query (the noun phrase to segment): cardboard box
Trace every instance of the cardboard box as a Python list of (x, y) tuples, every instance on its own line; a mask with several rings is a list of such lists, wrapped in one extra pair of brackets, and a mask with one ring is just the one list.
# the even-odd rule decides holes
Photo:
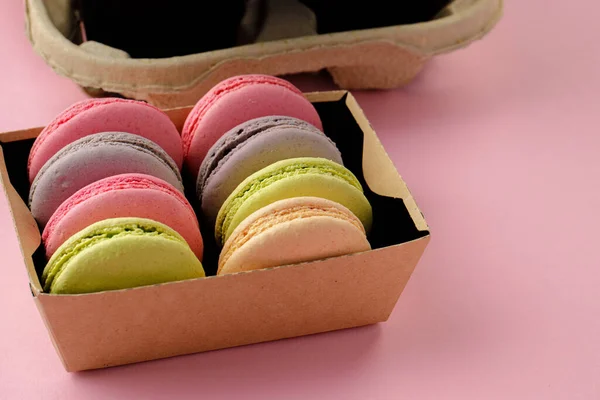
[[(69, 0), (25, 0), (25, 17), (27, 25), (27, 35), (35, 51), (59, 74), (72, 80), (92, 93), (99, 95), (103, 92), (118, 93), (126, 97), (147, 101), (161, 108), (177, 107), (194, 103), (218, 82), (235, 75), (257, 73), (280, 76), (327, 69), (338, 86), (344, 89), (385, 89), (403, 86), (414, 79), (431, 57), (465, 47), (490, 32), (503, 15), (503, 0), (453, 0), (435, 19), (419, 23), (318, 35), (290, 27), (308, 18), (301, 12), (285, 13), (274, 18), (266, 29), (269, 37), (260, 42), (178, 57), (151, 59), (132, 59), (123, 51), (91, 41), (82, 45), (69, 39), (77, 36), (78, 25)], [(282, 38), (281, 27), (292, 30), (286, 34), (303, 36)], [(345, 14), (340, 9), (340, 19)]]
[[(1, 184), (8, 198), (29, 278), (32, 295), (66, 370), (71, 371), (99, 368), (317, 333), (377, 323), (387, 320), (429, 241), (428, 227), (413, 198), (352, 95), (344, 91), (307, 94), (322, 118), (325, 132), (337, 143), (347, 167), (355, 173), (363, 185), (374, 210), (373, 230), (369, 238), (373, 249), (366, 252), (270, 269), (121, 290), (77, 295), (53, 295), (43, 292), (39, 278), (44, 262), (38, 227), (24, 202), (29, 189), (26, 172), (27, 157), (33, 141), (42, 128), (0, 134), (2, 152), (0, 156)], [(180, 130), (191, 107), (166, 110)], [(206, 257), (208, 270), (211, 257)]]

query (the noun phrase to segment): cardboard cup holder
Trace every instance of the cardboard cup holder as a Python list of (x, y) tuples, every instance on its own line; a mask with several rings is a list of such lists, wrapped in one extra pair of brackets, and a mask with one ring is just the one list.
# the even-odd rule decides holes
[[(315, 35), (311, 27), (311, 17), (300, 11), (272, 10), (277, 14), (267, 21), (256, 42), (215, 50), (175, 57), (136, 59), (119, 49), (93, 41), (79, 43), (71, 38), (78, 36), (76, 20), (70, 0), (26, 0), (27, 35), (35, 51), (59, 74), (69, 78), (95, 96), (101, 96), (107, 93), (147, 101), (161, 108), (171, 108), (193, 104), (219, 82), (231, 76), (256, 73), (278, 76), (327, 70), (341, 89), (386, 89), (400, 87), (412, 81), (432, 57), (462, 48), (483, 37), (492, 30), (502, 16), (503, 0), (453, 0), (432, 20), (416, 23)], [(272, 0), (273, 5), (283, 0)], [(339, 10), (341, 19), (345, 11)]]
[[(353, 96), (345, 91), (307, 93), (322, 119), (325, 133), (336, 143), (342, 154), (344, 163), (359, 179), (373, 208), (373, 229), (369, 236), (372, 251), (268, 269), (119, 290), (77, 295), (53, 295), (43, 292), (39, 278), (45, 265), (38, 227), (26, 205), (29, 188), (26, 170), (28, 154), (34, 140), (42, 128), (0, 133), (0, 176), (3, 189), (8, 199), (28, 275), (31, 292), (54, 345), (67, 371), (93, 369), (305, 335), (377, 323), (387, 320), (429, 241), (429, 229), (414, 200)], [(206, 247), (204, 265), (208, 274), (214, 275), (218, 256), (213, 242)], [(165, 110), (180, 131), (191, 107)], [(211, 242), (212, 234), (206, 229), (203, 235), (206, 242)]]

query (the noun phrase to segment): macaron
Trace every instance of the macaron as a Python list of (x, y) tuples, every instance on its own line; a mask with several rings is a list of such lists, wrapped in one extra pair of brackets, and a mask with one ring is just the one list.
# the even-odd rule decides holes
[(181, 192), (170, 184), (158, 178), (143, 174), (120, 174), (96, 181), (80, 189), (63, 202), (53, 214), (43, 230), (42, 238), (45, 248), (47, 258), (51, 257), (60, 245), (73, 235), (86, 227), (102, 220), (119, 217), (137, 217), (151, 219), (164, 224), (178, 232), (186, 241), (198, 259), (202, 262), (203, 252), (203, 242), (195, 212), (190, 204)]
[(343, 166), (330, 160), (322, 158), (303, 157), (278, 161), (254, 173), (241, 182), (224, 202), (217, 216), (215, 227), (215, 237), (217, 244), (223, 245), (238, 225), (252, 213), (276, 201), (288, 198), (310, 196), (328, 199), (340, 203), (354, 213), (362, 223), (368, 234), (372, 224), (372, 208), (364, 194), (362, 186), (354, 174)]
[(258, 117), (273, 115), (281, 115), (294, 117), (305, 121), (322, 130), (322, 124), (316, 109), (304, 96), (300, 90), (287, 81), (273, 76), (255, 74), (236, 76), (225, 80), (216, 85), (199, 100), (186, 119), (182, 132), (185, 163), (190, 174), (195, 181), (200, 166), (213, 144), (224, 134), (239, 124)]
[(222, 275), (305, 262), (371, 250), (371, 247), (366, 237), (363, 224), (350, 210), (338, 203), (326, 199), (313, 197), (297, 197), (277, 201), (258, 210), (242, 221), (233, 232), (225, 244), (220, 255), (217, 274)]
[(182, 192), (183, 188), (179, 171), (175, 163), (162, 148), (153, 142), (140, 136), (126, 133), (114, 132), (105, 132), (84, 137), (64, 147), (45, 163), (31, 185), (29, 196), (29, 204), (32, 214), (43, 229), (54, 212), (63, 202), (80, 189), (93, 182), (111, 176), (126, 173), (140, 173), (154, 176), (167, 182)]
[(42, 272), (42, 282), (45, 292), (56, 294), (77, 294), (129, 288), (204, 277), (205, 273), (201, 263), (185, 241), (177, 232), (165, 225), (152, 220), (141, 218), (112, 218), (95, 223), (78, 232), (61, 245), (50, 259)]
[(284, 116), (268, 116), (257, 118), (241, 124), (226, 133), (213, 145), (200, 167), (196, 186), (197, 194), (200, 201), (203, 214), (213, 225), (221, 206), (234, 189), (247, 177), (253, 173), (275, 162), (289, 158), (306, 157), (318, 157), (328, 159), (343, 165), (342, 157), (334, 142), (321, 131), (312, 125), (300, 119)]
[(183, 159), (183, 151), (181, 138), (176, 127), (166, 114), (159, 109), (147, 103), (140, 101), (116, 98), (102, 98), (100, 99), (88, 99), (75, 103), (60, 114), (49, 124), (42, 131), (36, 139), (31, 149), (28, 161), (28, 174), (30, 184), (44, 164), (63, 147), (85, 136), (108, 131), (125, 132), (142, 136), (154, 142), (165, 150), (181, 170)]

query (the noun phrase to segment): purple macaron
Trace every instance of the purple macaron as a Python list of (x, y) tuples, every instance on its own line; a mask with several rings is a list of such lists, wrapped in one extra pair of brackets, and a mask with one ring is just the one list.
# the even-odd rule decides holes
[(220, 138), (210, 149), (199, 170), (196, 185), (196, 189), (204, 217), (212, 224), (215, 220), (220, 208), (225, 200), (244, 179), (253, 173), (275, 162), (286, 159), (301, 157), (316, 157), (325, 158), (343, 165), (341, 154), (334, 142), (316, 127), (300, 119), (284, 116), (270, 116), (253, 119), (241, 124), (232, 129)]
[(150, 175), (164, 180), (183, 192), (183, 188), (179, 171), (173, 159), (159, 146), (146, 138), (133, 134), (117, 132), (104, 132), (82, 138), (64, 147), (45, 163), (32, 183), (29, 194), (29, 206), (34, 217), (42, 229), (59, 206), (74, 193), (85, 186), (98, 180), (111, 176), (126, 173), (138, 173)]

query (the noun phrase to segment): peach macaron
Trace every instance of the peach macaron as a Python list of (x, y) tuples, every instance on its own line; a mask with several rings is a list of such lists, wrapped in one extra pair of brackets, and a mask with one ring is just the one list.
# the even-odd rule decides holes
[(296, 197), (276, 201), (250, 215), (236, 228), (225, 244), (219, 257), (218, 275), (222, 275), (312, 261), (371, 250), (362, 222), (351, 211), (339, 203), (319, 197)]

